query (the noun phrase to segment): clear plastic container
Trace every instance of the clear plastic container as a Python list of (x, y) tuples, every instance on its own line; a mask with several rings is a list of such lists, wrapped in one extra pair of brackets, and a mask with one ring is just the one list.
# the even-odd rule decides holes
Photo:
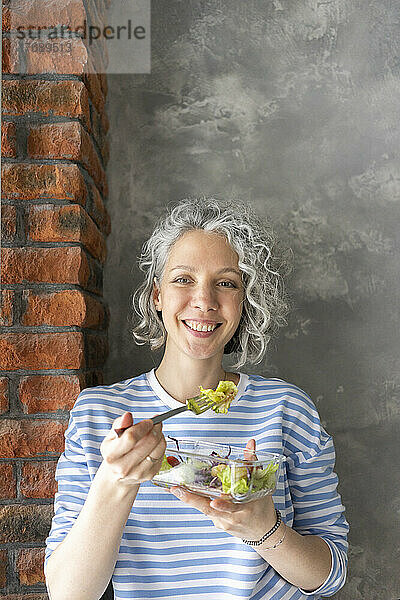
[[(270, 494), (275, 490), (284, 456), (280, 454), (256, 450), (256, 458), (244, 458), (245, 450), (239, 446), (192, 440), (170, 438), (167, 442), (167, 446), (161, 469), (151, 480), (154, 484), (163, 487), (178, 485), (203, 496), (212, 497), (225, 497), (236, 503), (248, 502)], [(250, 456), (251, 452), (246, 449), (246, 456)]]

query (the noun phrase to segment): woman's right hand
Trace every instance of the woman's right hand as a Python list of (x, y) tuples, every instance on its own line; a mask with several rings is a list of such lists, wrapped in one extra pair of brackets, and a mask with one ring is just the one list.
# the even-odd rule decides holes
[[(146, 419), (133, 425), (133, 418), (131, 412), (126, 412), (121, 416), (114, 420), (111, 430), (103, 440), (100, 446), (100, 451), (103, 457), (104, 466), (120, 485), (132, 486), (150, 480), (159, 472), (166, 449), (166, 441), (162, 432), (162, 423), (155, 425), (150, 419)], [(119, 438), (115, 430), (120, 428), (126, 428)], [(159, 459), (155, 463), (146, 458), (148, 456)]]

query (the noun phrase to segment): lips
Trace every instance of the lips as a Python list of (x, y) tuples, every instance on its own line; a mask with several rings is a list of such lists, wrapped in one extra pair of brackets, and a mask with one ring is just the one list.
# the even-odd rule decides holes
[[(201, 325), (204, 326), (202, 325), (210, 326), (208, 325), (213, 325), (215, 326), (214, 329), (209, 332), (207, 331), (204, 332), (201, 330), (194, 329), (189, 326), (186, 321), (191, 320), (189, 319), (187, 320), (182, 320), (182, 321), (186, 327), (187, 327), (193, 331), (201, 332), (206, 333), (211, 333), (217, 329), (222, 323), (215, 323), (217, 322), (211, 323), (205, 323)], [(193, 320), (193, 321), (197, 322), (194, 320)]]
[(185, 327), (190, 333), (196, 337), (209, 337), (213, 335), (218, 328), (219, 324), (212, 330), (210, 331), (200, 331), (193, 329), (191, 329), (182, 319), (182, 322)]

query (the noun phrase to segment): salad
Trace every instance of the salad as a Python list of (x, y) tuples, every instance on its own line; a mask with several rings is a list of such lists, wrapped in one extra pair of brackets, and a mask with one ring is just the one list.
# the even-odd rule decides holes
[[(280, 461), (272, 460), (267, 466), (253, 465), (253, 461), (242, 459), (240, 463), (249, 463), (244, 466), (234, 463), (230, 465), (219, 462), (218, 458), (228, 458), (230, 451), (227, 457), (221, 456), (214, 451), (204, 460), (188, 456), (183, 459), (176, 456), (164, 455), (160, 470), (153, 479), (159, 479), (164, 483), (199, 487), (206, 491), (211, 491), (238, 496), (243, 496), (262, 491), (266, 494), (271, 493), (275, 489), (277, 473)], [(178, 440), (174, 440), (177, 445), (179, 450)]]
[[(216, 389), (217, 390), (210, 389), (206, 389), (199, 385), (201, 398), (200, 401), (205, 399), (212, 403), (217, 405), (210, 406), (214, 412), (221, 413), (227, 413), (231, 403), (238, 391), (237, 386), (231, 381), (220, 381)], [(197, 402), (193, 399), (187, 399), (187, 407), (197, 413), (198, 411), (198, 407)]]

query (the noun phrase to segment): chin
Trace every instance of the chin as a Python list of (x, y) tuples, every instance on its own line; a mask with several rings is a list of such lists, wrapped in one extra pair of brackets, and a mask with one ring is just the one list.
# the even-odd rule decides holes
[(219, 353), (224, 350), (220, 348), (194, 348), (190, 347), (185, 349), (185, 354), (189, 355), (192, 358), (205, 359), (210, 358), (214, 356), (219, 354)]

